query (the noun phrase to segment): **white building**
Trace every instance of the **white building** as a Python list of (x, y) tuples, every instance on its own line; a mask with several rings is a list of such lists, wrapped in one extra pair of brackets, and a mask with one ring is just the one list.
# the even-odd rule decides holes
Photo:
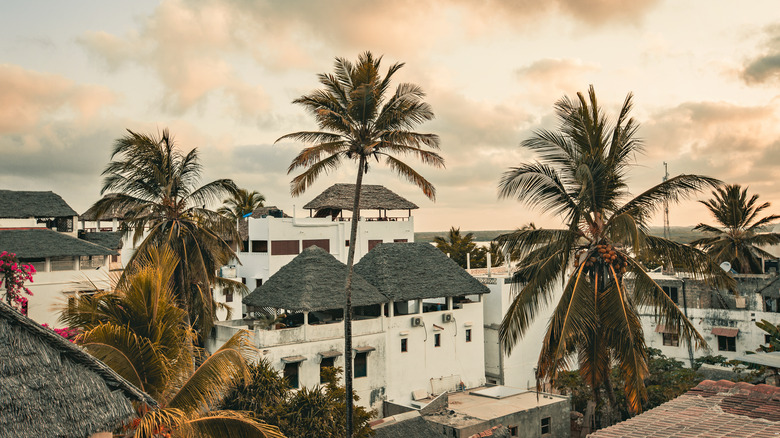
[(37, 271), (31, 283), (26, 284), (33, 294), (28, 303), (28, 316), (39, 323), (57, 327), (59, 315), (58, 306), (64, 304), (67, 299), (98, 289), (107, 288), (112, 257), (119, 256), (116, 250), (102, 245), (118, 245), (118, 241), (100, 238), (96, 244), (92, 234), (83, 239), (77, 238), (77, 231), (74, 227), (77, 215), (61, 197), (51, 192), (18, 191), (0, 190), (0, 252), (5, 251), (16, 254), (23, 263), (33, 265)]
[[(354, 387), (362, 405), (376, 409), (380, 412), (384, 399), (402, 405), (413, 406), (414, 399), (461, 388), (477, 387), (485, 383), (484, 368), (482, 295), (489, 291), (437, 249), (425, 243), (387, 243), (378, 245), (355, 266), (353, 293), (354, 315), (353, 330)], [(321, 366), (343, 367), (344, 341), (343, 313), (346, 266), (319, 247), (308, 247), (243, 300), (250, 310), (250, 318), (218, 323), (212, 348), (217, 348), (239, 329), (251, 329), (253, 341), (267, 360), (296, 386), (313, 386), (319, 384)], [(261, 327), (257, 318), (261, 313), (288, 312), (269, 327)]]
[(739, 296), (710, 287), (702, 281), (686, 278), (684, 274), (670, 275), (659, 273), (650, 273), (652, 277), (688, 317), (694, 326), (707, 342), (709, 349), (694, 350), (688, 348), (687, 344), (680, 341), (675, 331), (657, 323), (652, 309), (639, 309), (647, 346), (659, 349), (664, 355), (682, 361), (689, 367), (694, 358), (709, 354), (720, 355), (732, 360), (749, 352), (755, 352), (758, 346), (766, 343), (766, 333), (754, 324), (764, 319), (776, 325), (780, 323), (778, 304), (780, 297), (780, 277), (776, 273), (764, 274), (730, 274), (736, 279)]
[[(354, 190), (355, 184), (334, 184), (303, 207), (309, 211), (309, 217), (291, 217), (275, 207), (261, 207), (239, 223), (239, 232), (243, 244), (237, 249), (240, 263), (223, 268), (221, 272), (223, 277), (242, 281), (251, 291), (257, 288), (309, 246), (318, 246), (345, 264), (348, 256)], [(414, 242), (414, 225), (411, 210), (419, 207), (380, 185), (362, 185), (360, 206), (361, 214), (356, 242), (355, 262), (359, 260), (375, 246), (381, 243)], [(217, 291), (214, 298), (218, 301), (232, 307), (233, 318), (240, 318), (243, 313), (240, 299)], [(225, 312), (219, 312), (220, 319), (224, 318)]]

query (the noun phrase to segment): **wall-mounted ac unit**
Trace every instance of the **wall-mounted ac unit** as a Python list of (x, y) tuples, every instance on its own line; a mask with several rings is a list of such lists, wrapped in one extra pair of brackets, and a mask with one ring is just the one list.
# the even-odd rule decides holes
[(421, 317), (414, 317), (411, 319), (411, 323), (412, 327), (418, 327), (423, 325), (423, 322)]
[(446, 313), (442, 314), (442, 322), (447, 323), (452, 322), (453, 320), (453, 314), (451, 313)]

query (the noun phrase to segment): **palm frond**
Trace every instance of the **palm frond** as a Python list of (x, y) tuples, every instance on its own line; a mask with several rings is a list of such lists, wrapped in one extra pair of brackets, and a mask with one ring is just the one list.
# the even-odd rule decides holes
[(195, 437), (205, 436), (231, 438), (243, 438), (247, 437), (270, 438), (284, 438), (278, 427), (253, 419), (251, 414), (233, 411), (213, 411), (206, 415), (186, 421), (182, 426), (190, 430)]

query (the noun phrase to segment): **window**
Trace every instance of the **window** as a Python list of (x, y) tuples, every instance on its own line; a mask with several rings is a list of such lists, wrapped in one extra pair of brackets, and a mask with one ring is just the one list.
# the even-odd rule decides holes
[(74, 270), (74, 264), (73, 257), (52, 257), (50, 261), (51, 271), (63, 271)]
[(226, 290), (225, 293), (225, 302), (233, 302), (233, 291), (231, 290)]
[(245, 277), (242, 277), (241, 280), (242, 284), (246, 285), (247, 283), (247, 281)]
[(319, 247), (323, 249), (327, 252), (330, 252), (330, 239), (315, 239), (313, 240), (303, 240), (302, 243), (303, 250), (311, 246), (315, 246)]
[(670, 297), (671, 300), (677, 304), (678, 302), (678, 287), (664, 286), (662, 288), (665, 294)]
[(465, 334), (466, 343), (467, 342), (471, 342), (472, 340), (472, 330), (470, 329), (466, 329)]
[(117, 255), (112, 255), (111, 258), (111, 263), (118, 263), (119, 261), (119, 256)]
[(441, 345), (441, 335), (440, 333), (436, 333), (434, 336), (434, 346), (436, 347), (440, 347)]
[(408, 350), (408, 339), (406, 338), (402, 338), (401, 341), (401, 352), (407, 352)]
[(369, 252), (371, 250), (379, 244), (383, 243), (384, 242), (380, 239), (381, 240), (369, 240), (368, 243), (368, 248)]
[(251, 243), (251, 252), (256, 253), (267, 253), (268, 251), (268, 242), (265, 240), (252, 240)]
[(350, 246), (350, 242), (351, 241), (347, 240), (345, 242), (345, 247), (349, 247)]
[(393, 242), (396, 243), (407, 243), (408, 241), (408, 239), (394, 239)]
[(359, 352), (355, 354), (354, 363), (354, 378), (367, 377), (367, 352)]
[(261, 286), (263, 284), (263, 280), (261, 279), (256, 279), (255, 284), (256, 282), (256, 288)]
[(324, 371), (324, 369), (329, 367), (331, 368), (335, 367), (335, 359), (334, 357), (331, 357), (327, 358), (322, 358), (320, 364), (320, 382), (321, 384), (325, 383), (323, 371)]
[(510, 426), (509, 429), (510, 436), (518, 436), (518, 426)]
[(547, 435), (551, 433), (551, 417), (545, 417), (541, 419), (541, 434), (543, 435)]
[(299, 366), (300, 362), (295, 362), (293, 363), (285, 363), (283, 374), (284, 377), (288, 382), (292, 388), (299, 388), (299, 381), (298, 377), (299, 373)]
[(736, 350), (735, 338), (734, 337), (718, 335), (718, 351), (728, 351), (735, 352)]
[(299, 254), (299, 241), (295, 240), (282, 240), (278, 241), (271, 241), (271, 255), (295, 255)]
[(679, 335), (675, 333), (662, 333), (663, 337), (663, 345), (666, 346), (679, 346)]

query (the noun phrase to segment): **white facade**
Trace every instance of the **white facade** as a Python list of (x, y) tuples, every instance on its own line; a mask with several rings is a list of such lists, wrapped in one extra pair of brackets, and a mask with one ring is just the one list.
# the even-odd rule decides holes
[[(382, 401), (386, 400), (409, 406), (413, 403), (412, 391), (428, 394), (437, 394), (460, 387), (472, 388), (485, 384), (484, 367), (484, 351), (482, 303), (472, 296), (474, 302), (452, 305), (452, 299), (446, 299), (451, 309), (395, 316), (385, 303), (381, 317), (353, 321), (353, 354), (367, 353), (367, 376), (354, 378), (354, 390), (360, 398), (359, 405), (376, 409), (381, 415)], [(250, 330), (253, 342), (259, 349), (263, 357), (282, 373), (286, 360), (301, 360), (298, 370), (300, 386), (312, 387), (320, 383), (320, 363), (325, 352), (338, 352), (333, 365), (344, 368), (344, 332), (343, 321), (329, 324), (311, 325), (305, 324), (298, 327), (269, 330), (259, 329)], [(240, 319), (217, 324), (216, 337), (208, 349), (215, 350), (239, 329), (250, 329)], [(421, 318), (421, 324), (412, 326), (412, 318)], [(452, 315), (451, 321), (444, 323), (446, 313)], [(402, 351), (402, 339), (405, 339), (406, 351)], [(422, 308), (422, 303), (417, 302), (416, 309)]]
[(513, 300), (511, 276), (507, 274), (505, 268), (493, 268), (493, 273), (488, 274), (482, 270), (478, 276), (473, 269), (476, 278), (489, 288), (490, 294), (484, 295), (485, 365), (486, 382), (495, 384), (521, 388), (536, 388), (536, 382), (535, 371), (550, 316), (555, 306), (562, 296), (562, 287), (560, 282), (556, 282), (556, 289), (549, 301), (550, 304), (542, 307), (523, 337), (513, 348), (511, 354), (506, 354), (501, 347), (499, 341), (499, 328), (502, 320)]

